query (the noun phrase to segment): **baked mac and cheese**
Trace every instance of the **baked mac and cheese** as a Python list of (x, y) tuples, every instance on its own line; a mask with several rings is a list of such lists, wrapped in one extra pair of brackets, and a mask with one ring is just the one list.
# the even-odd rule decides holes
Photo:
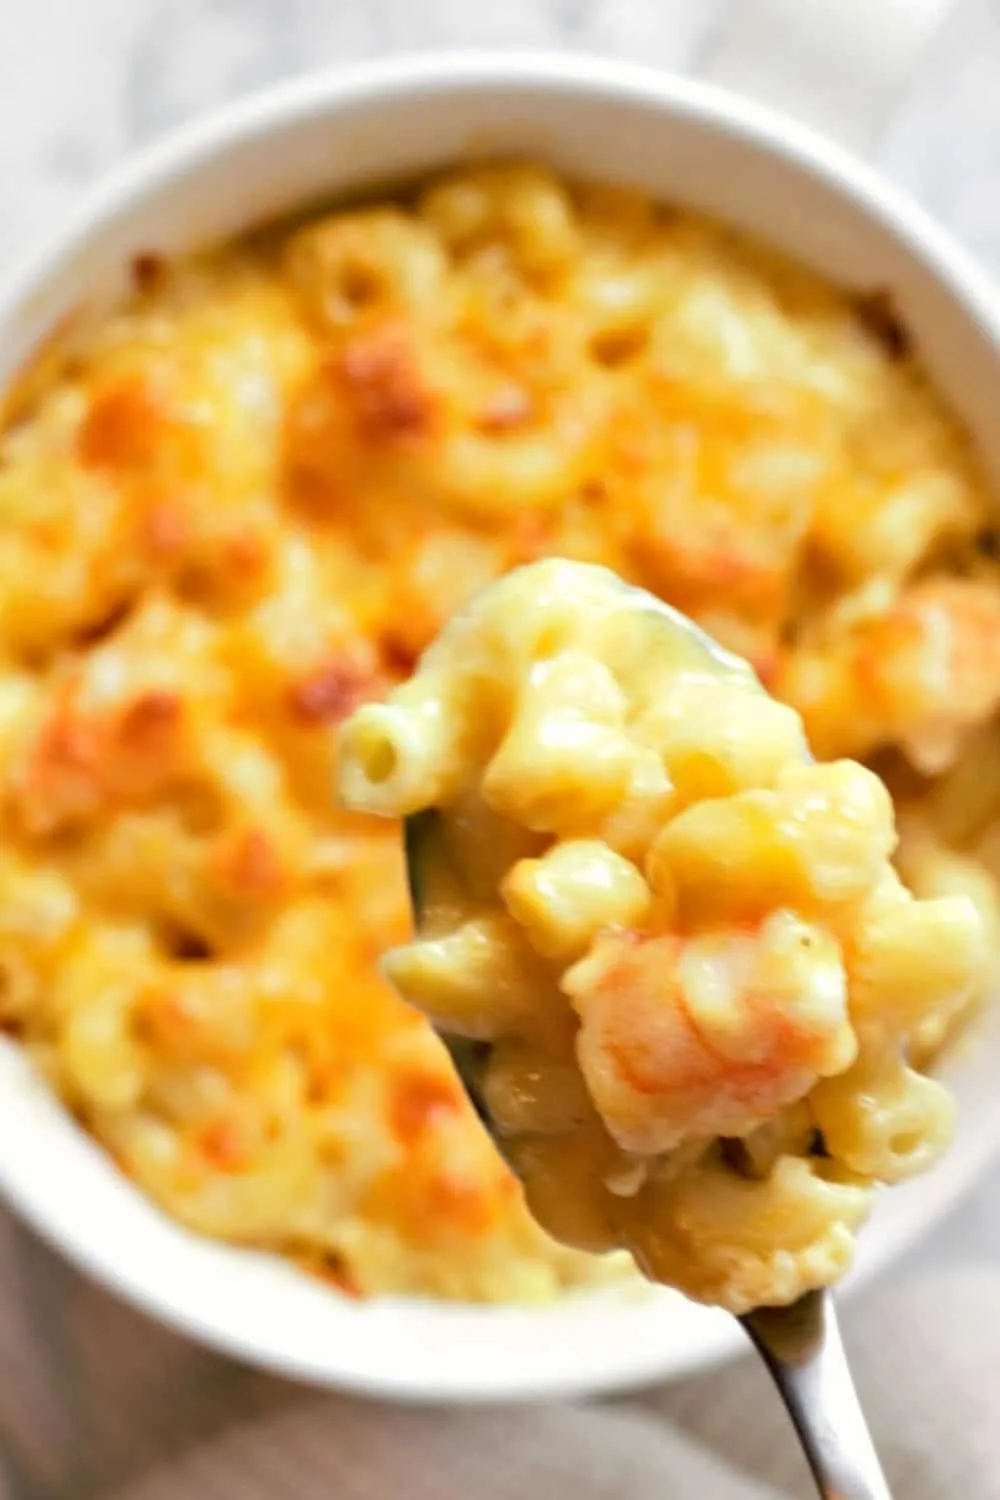
[[(377, 955), (407, 938), (405, 887), (396, 831), (335, 806), (337, 724), (361, 703), (384, 696), (471, 593), (518, 565), (551, 553), (606, 564), (697, 618), (802, 712), (818, 754), (872, 755), (904, 803), (904, 876), (930, 892), (964, 885), (996, 925), (999, 607), (992, 510), (965, 443), (879, 306), (847, 297), (722, 227), (627, 192), (565, 181), (540, 166), (464, 167), (401, 193), (310, 215), (177, 265), (139, 258), (133, 298), (12, 394), (0, 438), (0, 1013), (85, 1125), (166, 1211), (204, 1232), (290, 1254), (359, 1292), (391, 1290), (490, 1298), (548, 1296), (579, 1270), (538, 1234), (457, 1087), (435, 1038), (377, 976)], [(923, 1045), (940, 1044), (936, 1017)]]
[(891, 799), (877, 776), (854, 761), (812, 762), (797, 712), (768, 698), (750, 670), (653, 598), (592, 565), (548, 560), (515, 571), (465, 607), (385, 704), (361, 707), (342, 728), (341, 790), (350, 807), (390, 815), (423, 815), (410, 849), (421, 934), (385, 960), (398, 991), (448, 1032), (484, 1046), (472, 1081), (543, 1226), (579, 1249), (629, 1248), (651, 1277), (735, 1312), (791, 1301), (841, 1274), (876, 1184), (896, 1182), (928, 1167), (948, 1143), (952, 1106), (944, 1086), (908, 1065), (908, 1040), (916, 1028), (948, 1021), (983, 981), (986, 943), (974, 905), (963, 895), (916, 900), (889, 864), (895, 842)]

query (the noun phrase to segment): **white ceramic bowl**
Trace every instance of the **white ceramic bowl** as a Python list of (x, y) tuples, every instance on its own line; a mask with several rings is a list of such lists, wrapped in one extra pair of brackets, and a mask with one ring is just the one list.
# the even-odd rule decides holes
[[(986, 280), (925, 216), (847, 154), (779, 116), (702, 85), (610, 62), (469, 55), (406, 60), (305, 80), (189, 128), (123, 172), (93, 197), (69, 229), (0, 288), (0, 381), (8, 380), (44, 337), (70, 314), (101, 307), (125, 285), (132, 256), (141, 251), (182, 252), (313, 200), (416, 174), (472, 154), (512, 153), (543, 158), (566, 170), (623, 182), (717, 214), (780, 245), (846, 285), (889, 290), (936, 380), (969, 425), (1000, 484), (1000, 305)], [(463, 1401), (554, 1396), (618, 1388), (703, 1367), (740, 1346), (735, 1324), (670, 1294), (631, 1290), (577, 1297), (545, 1310), (486, 1309), (408, 1301), (351, 1302), (276, 1260), (194, 1238), (163, 1218), (124, 1180), (51, 1097), (14, 1046), (0, 1045), (0, 1184), (10, 1203), (54, 1245), (116, 1292), (199, 1339), (265, 1367), (325, 1384), (398, 1397)], [(1000, 1140), (1000, 1005), (946, 1066), (960, 1101), (962, 1127), (957, 1147), (935, 1175), (886, 1195), (863, 1240), (858, 1277), (887, 1262), (933, 1223), (979, 1172)]]

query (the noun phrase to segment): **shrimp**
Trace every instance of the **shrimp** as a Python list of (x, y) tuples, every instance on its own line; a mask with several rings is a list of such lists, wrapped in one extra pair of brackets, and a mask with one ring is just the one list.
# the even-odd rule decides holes
[(918, 771), (935, 774), (954, 762), (968, 730), (990, 718), (1000, 703), (1000, 597), (992, 584), (954, 578), (939, 578), (916, 584), (903, 595), (897, 607), (869, 628), (857, 656), (857, 672), (862, 688), (870, 692), (876, 711)]
[(990, 719), (1000, 705), (1000, 597), (993, 584), (954, 577), (939, 577), (914, 583), (888, 611), (862, 621), (851, 634), (827, 648), (821, 643), (793, 652), (775, 681), (775, 691), (803, 713), (814, 749), (822, 756), (865, 755), (890, 744), (902, 750), (916, 770), (929, 775), (943, 772), (955, 762), (970, 731)]
[(649, 1156), (672, 1150), (686, 1141), (744, 1136), (780, 1109), (806, 1096), (818, 1078), (842, 1070), (852, 1059), (858, 1046), (847, 1015), (847, 984), (837, 944), (820, 929), (785, 911), (775, 913), (757, 927), (721, 929), (686, 938), (670, 933), (649, 936), (609, 931), (563, 981), (581, 1021), (576, 1053), (589, 1090), (609, 1131), (621, 1149)]

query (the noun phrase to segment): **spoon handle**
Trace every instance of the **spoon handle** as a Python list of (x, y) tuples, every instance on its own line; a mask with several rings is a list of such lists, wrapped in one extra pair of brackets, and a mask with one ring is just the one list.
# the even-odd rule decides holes
[(793, 1422), (823, 1500), (892, 1500), (852, 1381), (831, 1298), (823, 1292), (810, 1292), (789, 1308), (759, 1309), (740, 1320), (765, 1362)]

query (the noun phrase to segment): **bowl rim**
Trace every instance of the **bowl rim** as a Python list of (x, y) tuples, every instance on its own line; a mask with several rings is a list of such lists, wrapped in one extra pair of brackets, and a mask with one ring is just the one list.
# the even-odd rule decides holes
[[(979, 323), (1000, 363), (1000, 297), (973, 258), (916, 203), (845, 148), (781, 114), (720, 87), (641, 64), (590, 56), (538, 51), (450, 51), (417, 53), (320, 70), (253, 94), (191, 121), (135, 154), (89, 189), (70, 212), (26, 245), (0, 280), (0, 329), (88, 245), (98, 242), (123, 214), (154, 201), (177, 177), (194, 177), (217, 156), (316, 115), (348, 113), (353, 105), (457, 94), (473, 88), (623, 100), (651, 114), (700, 122), (800, 167), (886, 229)], [(116, 1254), (96, 1255), (35, 1197), (16, 1187), (0, 1159), (0, 1186), (7, 1201), (40, 1235), (98, 1281), (140, 1309), (208, 1345), (256, 1365), (313, 1383), (406, 1401), (472, 1403), (619, 1391), (712, 1367), (739, 1350), (743, 1341), (735, 1324), (721, 1329), (696, 1352), (637, 1362), (611, 1350), (605, 1374), (565, 1372), (560, 1379), (535, 1379), (529, 1370), (514, 1390), (510, 1381), (481, 1379), (470, 1385), (393, 1371), (374, 1377), (358, 1373), (337, 1350), (323, 1369), (226, 1325), (213, 1324), (185, 1305), (183, 1296), (154, 1287)], [(847, 1286), (858, 1286), (909, 1247), (965, 1193), (1000, 1148), (1000, 1099), (995, 1110), (981, 1116), (951, 1166), (929, 1180), (928, 1205), (887, 1226)]]
[(983, 268), (916, 200), (849, 149), (794, 118), (719, 85), (654, 66), (584, 53), (566, 55), (550, 50), (448, 49), (422, 51), (318, 69), (254, 92), (195, 117), (134, 152), (92, 184), (54, 225), (39, 229), (11, 259), (10, 268), (0, 277), (0, 324), (92, 238), (107, 230), (125, 210), (155, 199), (176, 176), (193, 174), (229, 147), (250, 142), (330, 109), (348, 109), (355, 104), (458, 93), (473, 88), (540, 89), (554, 96), (565, 94), (624, 99), (653, 112), (664, 111), (728, 132), (803, 169), (875, 219), (971, 311), (1000, 346), (1000, 294)]

